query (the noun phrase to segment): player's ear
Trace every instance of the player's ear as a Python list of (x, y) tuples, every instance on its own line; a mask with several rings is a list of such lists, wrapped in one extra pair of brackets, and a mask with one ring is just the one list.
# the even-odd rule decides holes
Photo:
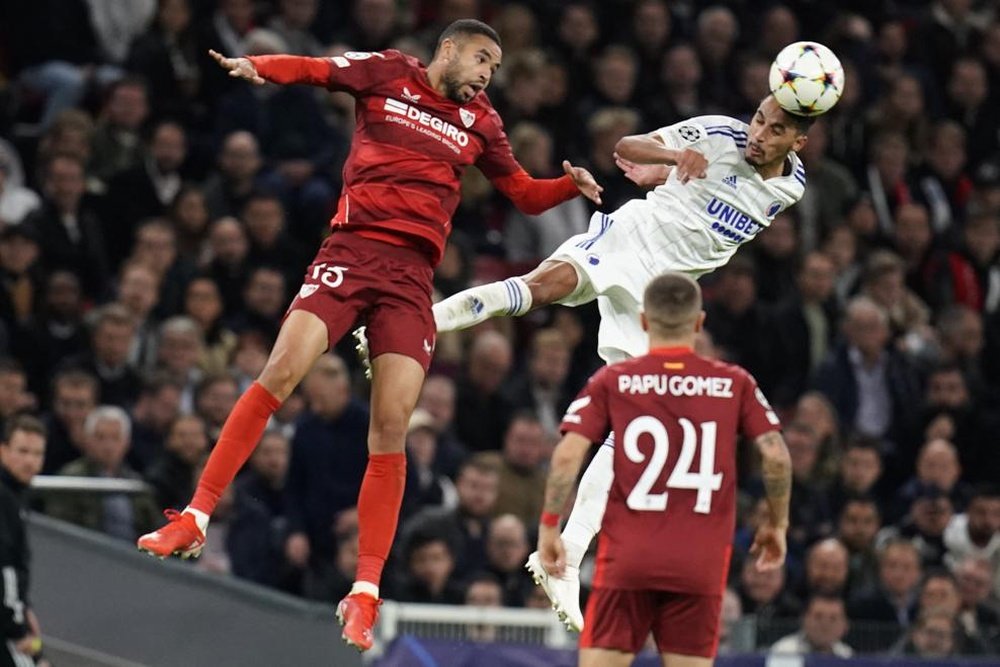
[(699, 314), (695, 323), (695, 333), (699, 333), (703, 330), (706, 317), (706, 313), (703, 309)]
[(805, 146), (808, 141), (808, 137), (807, 133), (801, 133), (803, 134), (798, 134), (792, 146), (792, 150), (798, 153)]
[(640, 319), (641, 325), (643, 332), (649, 332), (649, 323), (647, 317), (643, 311), (640, 315)]

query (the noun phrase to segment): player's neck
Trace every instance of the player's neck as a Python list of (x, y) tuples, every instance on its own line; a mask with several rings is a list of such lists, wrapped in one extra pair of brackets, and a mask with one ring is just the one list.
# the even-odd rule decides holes
[(677, 338), (664, 338), (651, 335), (649, 339), (649, 348), (650, 352), (665, 350), (675, 351), (686, 350), (693, 350), (695, 341), (694, 335)]
[(437, 60), (433, 60), (427, 67), (425, 71), (428, 84), (444, 98), (446, 95), (446, 91), (444, 86), (443, 77), (445, 65)]
[(785, 175), (786, 167), (791, 167), (788, 164), (788, 156), (786, 155), (780, 159), (768, 164), (760, 165), (752, 165), (759, 175), (765, 180)]

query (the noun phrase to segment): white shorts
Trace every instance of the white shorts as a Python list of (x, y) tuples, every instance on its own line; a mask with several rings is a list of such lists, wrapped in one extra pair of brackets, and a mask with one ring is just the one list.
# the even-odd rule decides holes
[(557, 303), (572, 307), (597, 300), (601, 318), (598, 337), (598, 353), (606, 363), (613, 363), (645, 354), (648, 349), (648, 336), (642, 329), (640, 319), (643, 295), (646, 286), (659, 272), (638, 259), (642, 253), (634, 244), (642, 240), (630, 230), (631, 225), (621, 223), (610, 216), (598, 212), (593, 215), (587, 232), (567, 239), (548, 259), (567, 262), (575, 267), (579, 280), (578, 289)]

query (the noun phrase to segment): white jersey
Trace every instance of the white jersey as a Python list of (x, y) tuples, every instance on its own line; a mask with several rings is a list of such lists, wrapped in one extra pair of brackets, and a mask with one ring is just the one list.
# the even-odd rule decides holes
[(647, 341), (638, 319), (644, 289), (651, 279), (667, 271), (682, 271), (696, 278), (725, 264), (743, 243), (750, 241), (782, 211), (796, 203), (804, 195), (805, 170), (797, 155), (791, 152), (783, 175), (764, 180), (745, 159), (748, 124), (726, 116), (699, 116), (656, 131), (670, 149), (690, 148), (701, 152), (708, 161), (706, 177), (682, 184), (674, 172), (644, 198), (631, 200), (610, 214), (595, 213), (587, 233), (569, 238), (549, 259), (572, 262), (580, 277), (579, 289), (559, 303), (572, 306), (598, 299), (602, 320), (599, 336), (599, 353), (609, 362), (646, 353)]
[(803, 195), (805, 184), (805, 170), (797, 155), (790, 153), (784, 175), (764, 180), (745, 158), (748, 124), (725, 116), (700, 116), (655, 131), (669, 148), (680, 150), (689, 148), (701, 152), (708, 161), (706, 178), (681, 183), (673, 170), (665, 183), (652, 190), (645, 199), (631, 200), (609, 216), (633, 226), (642, 239), (643, 258), (663, 270), (679, 270), (697, 276), (713, 270), (726, 263), (743, 243), (751, 240), (782, 211), (795, 204)]

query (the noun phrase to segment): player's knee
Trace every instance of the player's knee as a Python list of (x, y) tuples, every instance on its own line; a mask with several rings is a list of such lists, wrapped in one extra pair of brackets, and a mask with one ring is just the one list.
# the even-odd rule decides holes
[(390, 410), (385, 414), (373, 415), (369, 432), (369, 448), (372, 453), (387, 453), (403, 451), (405, 444), (406, 432), (408, 424), (408, 416), (401, 410)]
[(299, 379), (298, 375), (288, 359), (282, 355), (280, 356), (271, 356), (258, 378), (258, 382), (274, 396), (282, 402), (294, 391)]
[(549, 261), (522, 278), (527, 285), (532, 295), (532, 303), (536, 306), (551, 304), (569, 295), (576, 289), (578, 282), (578, 277), (573, 266), (566, 262), (558, 261)]

